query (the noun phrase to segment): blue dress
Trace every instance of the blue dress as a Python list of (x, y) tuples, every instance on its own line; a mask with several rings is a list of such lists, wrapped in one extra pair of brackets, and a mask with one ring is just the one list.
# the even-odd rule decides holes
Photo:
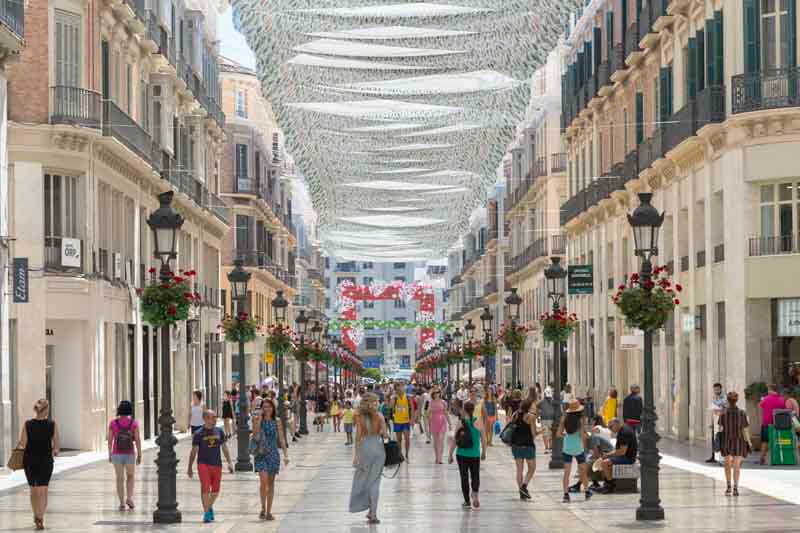
[(261, 438), (265, 440), (267, 452), (265, 455), (255, 455), (255, 472), (266, 472), (271, 475), (278, 475), (280, 468), (280, 457), (278, 449), (278, 435), (277, 422), (273, 420), (262, 421), (261, 429), (262, 433)]

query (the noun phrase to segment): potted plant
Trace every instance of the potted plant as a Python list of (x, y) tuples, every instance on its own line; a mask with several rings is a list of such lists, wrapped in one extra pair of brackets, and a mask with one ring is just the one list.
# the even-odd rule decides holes
[(577, 325), (577, 316), (575, 313), (569, 314), (566, 309), (559, 308), (551, 312), (547, 312), (540, 316), (540, 323), (542, 327), (542, 335), (545, 341), (559, 343), (566, 342)]
[(503, 343), (506, 348), (511, 351), (518, 352), (523, 349), (527, 336), (527, 328), (524, 326), (518, 325), (512, 322), (504, 323), (499, 332), (497, 338), (498, 341)]
[[(481, 342), (477, 349), (477, 354), (485, 358), (495, 358), (496, 354), (497, 347), (496, 342), (489, 342), (485, 341)], [(523, 341), (522, 341), (524, 346), (524, 339)]]
[(197, 274), (193, 270), (181, 271), (179, 276), (170, 271), (168, 279), (164, 280), (157, 275), (155, 268), (150, 268), (150, 280), (146, 287), (137, 290), (140, 300), (140, 306), (143, 320), (156, 327), (170, 326), (180, 321), (188, 319), (190, 306), (200, 302), (200, 295), (192, 290), (192, 278)]
[(667, 267), (662, 266), (654, 268), (651, 279), (643, 281), (638, 273), (634, 273), (629, 276), (627, 284), (621, 284), (613, 297), (613, 301), (622, 313), (628, 326), (645, 331), (652, 331), (662, 328), (667, 321), (670, 314), (680, 302), (677, 296), (682, 290), (681, 285), (669, 279)]
[(268, 331), (267, 346), (270, 351), (275, 354), (284, 354), (289, 352), (293, 348), (292, 333), (288, 327), (277, 324), (268, 327)]
[(767, 383), (761, 381), (757, 381), (748, 385), (744, 390), (745, 397), (746, 399), (758, 402), (761, 398), (767, 395), (768, 389)]

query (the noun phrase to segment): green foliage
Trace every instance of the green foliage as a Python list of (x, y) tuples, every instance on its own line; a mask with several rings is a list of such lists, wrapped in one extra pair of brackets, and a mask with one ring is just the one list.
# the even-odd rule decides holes
[(645, 331), (652, 331), (662, 328), (667, 321), (675, 306), (680, 304), (676, 294), (682, 291), (681, 285), (668, 280), (666, 267), (656, 267), (650, 281), (641, 281), (638, 273), (630, 275), (627, 285), (619, 285), (617, 293), (613, 296), (613, 301), (625, 317), (627, 326)]
[(750, 400), (755, 400), (757, 401), (767, 394), (768, 390), (767, 383), (762, 381), (758, 381), (750, 384), (744, 390), (745, 397)]
[(222, 322), (221, 327), (225, 334), (227, 340), (234, 342), (248, 342), (255, 340), (258, 328), (257, 322), (246, 313), (242, 312), (235, 316), (226, 316)]
[(551, 313), (550, 312), (543, 314), (540, 318), (540, 323), (542, 326), (542, 334), (545, 341), (559, 343), (566, 342), (577, 324), (577, 317), (574, 313), (569, 315), (566, 310), (558, 309)]
[(140, 307), (143, 320), (155, 327), (171, 326), (176, 323), (188, 319), (190, 306), (200, 301), (200, 296), (192, 290), (191, 278), (195, 275), (194, 271), (185, 272), (182, 276), (176, 276), (171, 272), (168, 280), (162, 280), (155, 276), (155, 269), (150, 269), (151, 279), (148, 285), (142, 289), (137, 290), (140, 300)]

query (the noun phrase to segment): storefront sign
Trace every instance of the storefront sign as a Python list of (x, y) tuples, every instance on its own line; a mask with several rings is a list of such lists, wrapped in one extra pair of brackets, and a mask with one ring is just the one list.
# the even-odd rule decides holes
[(28, 262), (28, 258), (13, 258), (13, 303), (29, 303), (29, 285)]
[(800, 299), (795, 298), (793, 299), (779, 299), (777, 316), (778, 324), (778, 337), (800, 337)]
[(568, 294), (572, 295), (583, 294), (593, 294), (593, 265), (570, 265), (568, 268)]
[(81, 243), (80, 239), (70, 238), (61, 238), (61, 265), (64, 267), (70, 267), (81, 268)]
[(263, 359), (264, 363), (269, 364), (273, 364), (274, 362), (274, 353), (269, 351), (264, 354)]
[(381, 357), (368, 357), (363, 359), (363, 364), (365, 368), (372, 368), (381, 369)]
[(644, 345), (644, 339), (643, 335), (633, 335), (620, 335), (620, 350), (630, 350), (643, 349)]

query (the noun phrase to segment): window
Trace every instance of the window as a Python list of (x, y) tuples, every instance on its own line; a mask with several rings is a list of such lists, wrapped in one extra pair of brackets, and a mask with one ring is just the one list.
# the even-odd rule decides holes
[(277, 132), (272, 134), (272, 140), (273, 162), (279, 162), (281, 159), (280, 154), (280, 150), (279, 135)]
[(761, 71), (787, 67), (789, 62), (789, 35), (790, 27), (788, 5), (790, 0), (761, 0), (761, 39), (762, 43), (761, 50)]
[(78, 181), (76, 177), (46, 174), (44, 178), (44, 200), (45, 238), (58, 237), (78, 237)]
[(372, 283), (374, 277), (366, 276), (363, 278), (363, 285), (368, 286)]
[(248, 118), (247, 103), (247, 94), (245, 90), (241, 89), (237, 89), (235, 95), (235, 112), (236, 116), (244, 118)]
[(374, 337), (370, 337), (366, 338), (366, 349), (369, 350), (377, 350), (378, 348), (378, 338)]
[(250, 233), (252, 218), (245, 215), (236, 215), (236, 246), (237, 250), (240, 254), (249, 251), (251, 246)]
[(72, 87), (78, 87), (82, 85), (80, 80), (81, 64), (81, 19), (79, 15), (60, 10), (55, 10), (55, 81), (56, 85)]
[(405, 269), (406, 267), (406, 263), (404, 262), (395, 262), (393, 266), (394, 269)]
[(404, 276), (395, 276), (394, 280), (396, 281), (405, 282), (406, 280)]
[(331, 308), (331, 304), (330, 299), (331, 298), (327, 297), (325, 299), (325, 309), (329, 309)]
[(397, 350), (405, 350), (407, 347), (407, 339), (404, 337), (395, 337), (394, 340), (394, 348)]
[(724, 339), (726, 336), (725, 319), (726, 321), (725, 312), (725, 301), (721, 301), (716, 303), (717, 315), (717, 337), (720, 339)]
[(403, 309), (407, 306), (404, 300), (398, 298), (394, 300), (394, 308), (399, 309)]
[(374, 309), (375, 304), (374, 301), (364, 301), (363, 304), (364, 309)]
[(236, 176), (242, 178), (248, 178), (248, 146), (245, 144), (236, 144), (236, 157), (235, 161), (236, 171)]
[[(796, 191), (800, 183), (782, 183), (776, 184), (762, 185), (760, 189), (760, 214), (761, 238), (778, 238), (778, 247), (777, 252), (788, 252), (792, 250), (792, 237), (797, 231), (797, 220), (794, 214), (796, 210), (800, 217), (800, 205)], [(765, 242), (764, 244), (772, 248), (776, 245)]]
[(362, 266), (364, 270), (365, 269), (371, 269), (374, 267), (373, 262), (364, 262)]

